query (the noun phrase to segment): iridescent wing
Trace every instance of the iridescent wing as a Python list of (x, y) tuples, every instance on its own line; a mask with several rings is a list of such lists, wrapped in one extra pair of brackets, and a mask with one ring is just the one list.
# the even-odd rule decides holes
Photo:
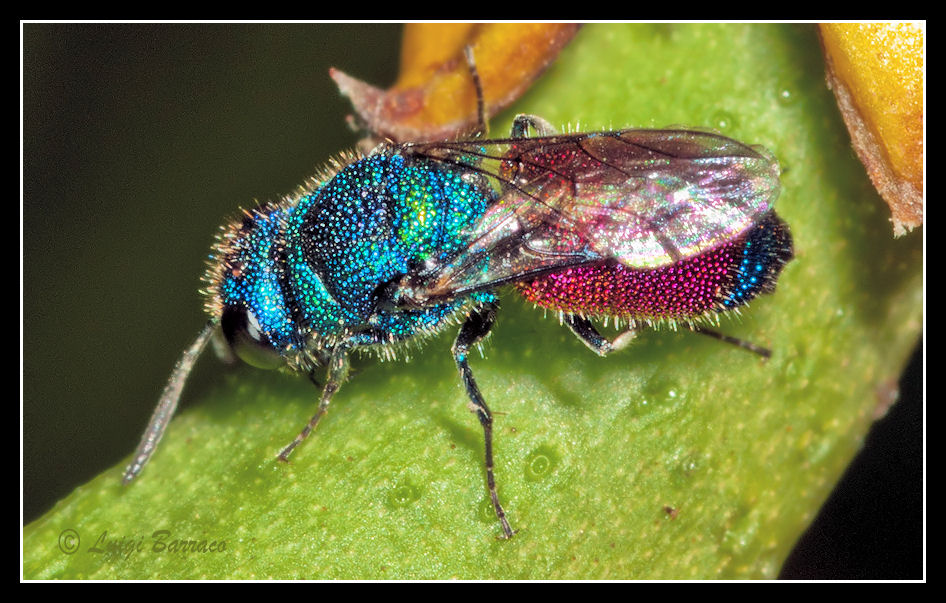
[(760, 147), (752, 147), (717, 134), (691, 130), (628, 130), (499, 140), (445, 142), (404, 145), (402, 150), (490, 177), (500, 193), (471, 234), (469, 246), (451, 260), (408, 276), (400, 285), (399, 298), (405, 303), (419, 305), (492, 287), (559, 268), (609, 258), (638, 269), (657, 268), (692, 257), (738, 237), (769, 211), (779, 193), (779, 166), (772, 155)]

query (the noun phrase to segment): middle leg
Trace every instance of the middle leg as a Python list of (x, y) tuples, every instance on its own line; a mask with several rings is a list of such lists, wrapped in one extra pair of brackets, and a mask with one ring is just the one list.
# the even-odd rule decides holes
[(498, 496), (495, 479), (492, 446), (492, 432), (493, 420), (492, 415), (478, 388), (467, 360), (469, 349), (489, 333), (495, 321), (499, 305), (490, 303), (470, 313), (460, 330), (452, 349), (453, 355), (468, 396), (470, 400), (470, 409), (477, 417), (483, 429), (485, 445), (485, 461), (488, 489), (495, 512), (501, 524), (505, 538), (511, 538), (515, 533), (511, 528)]

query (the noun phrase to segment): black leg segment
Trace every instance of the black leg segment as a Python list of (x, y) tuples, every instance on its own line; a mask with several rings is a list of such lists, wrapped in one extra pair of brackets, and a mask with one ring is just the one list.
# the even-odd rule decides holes
[(772, 352), (767, 348), (754, 344), (754, 343), (723, 334), (713, 330), (695, 324), (688, 327), (691, 331), (704, 335), (709, 336), (724, 342), (741, 348), (765, 358), (770, 358)]
[[(278, 457), (280, 461), (288, 462), (288, 458), (292, 451), (307, 438), (310, 433), (315, 430), (322, 417), (326, 414), (332, 398), (346, 378), (349, 370), (348, 348), (344, 346), (338, 346), (333, 351), (329, 360), (326, 382), (323, 388), (318, 409), (307, 424), (291, 443), (284, 448)], [(313, 370), (308, 376), (318, 386)]]
[(535, 115), (523, 114), (519, 114), (514, 119), (511, 131), (511, 138), (527, 138), (529, 130), (533, 128), (539, 136), (549, 136), (557, 134), (557, 130), (545, 119)]
[(587, 318), (572, 314), (565, 316), (564, 323), (580, 341), (584, 343), (587, 347), (600, 356), (605, 356), (609, 353), (626, 347), (636, 335), (636, 330), (630, 329), (621, 334), (612, 341), (602, 336)]
[(502, 527), (504, 537), (509, 538), (514, 535), (498, 497), (495, 480), (492, 446), (492, 415), (477, 386), (468, 362), (469, 349), (489, 333), (495, 321), (498, 306), (493, 302), (471, 312), (462, 326), (453, 346), (452, 351), (462, 381), (470, 400), (470, 409), (477, 417), (483, 427), (485, 446), (485, 463), (487, 478), (487, 484), (493, 507)]

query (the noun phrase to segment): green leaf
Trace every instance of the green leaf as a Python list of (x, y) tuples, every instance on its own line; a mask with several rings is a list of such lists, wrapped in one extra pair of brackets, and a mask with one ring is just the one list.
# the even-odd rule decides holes
[(275, 458), (314, 412), (318, 393), (304, 378), (247, 370), (221, 377), (218, 388), (175, 418), (157, 454), (136, 483), (123, 488), (119, 465), (77, 489), (43, 517), (24, 528), (24, 577), (32, 579), (260, 578), (547, 579), (772, 578), (858, 448), (874, 418), (878, 389), (896, 381), (922, 326), (922, 248), (919, 234), (892, 240), (886, 209), (857, 160), (824, 79), (820, 47), (814, 25), (596, 25), (586, 26), (532, 90), (491, 131), (507, 132), (514, 112), (535, 113), (574, 130), (681, 125), (711, 128), (772, 150), (783, 165), (783, 193), (776, 206), (795, 236), (796, 258), (785, 270), (774, 295), (761, 298), (737, 317), (721, 319), (721, 331), (774, 349), (770, 361), (690, 332), (645, 331), (629, 349), (601, 360), (557, 324), (508, 293), (494, 334), (471, 366), (496, 417), (495, 450), (499, 491), (517, 535), (503, 542), (485, 489), (482, 430), (469, 411), (448, 350), (454, 333), (445, 333), (410, 353), (410, 362), (360, 359), (316, 433), (284, 465)]

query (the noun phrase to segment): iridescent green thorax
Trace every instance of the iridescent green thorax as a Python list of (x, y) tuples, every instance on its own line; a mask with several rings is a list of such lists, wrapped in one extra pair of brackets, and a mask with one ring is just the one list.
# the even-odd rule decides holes
[(495, 195), (484, 179), (394, 151), (377, 153), (349, 164), (327, 182), (292, 199), (257, 210), (226, 230), (215, 255), (223, 261), (211, 276), (214, 309), (243, 303), (276, 349), (291, 350), (310, 346), (330, 346), (342, 340), (370, 343), (401, 341), (419, 332), (439, 329), (459, 308), (472, 302), (493, 300), (490, 294), (466, 296), (420, 309), (400, 309), (378, 305), (385, 288), (419, 266), (441, 262), (465, 247), (469, 233)]

